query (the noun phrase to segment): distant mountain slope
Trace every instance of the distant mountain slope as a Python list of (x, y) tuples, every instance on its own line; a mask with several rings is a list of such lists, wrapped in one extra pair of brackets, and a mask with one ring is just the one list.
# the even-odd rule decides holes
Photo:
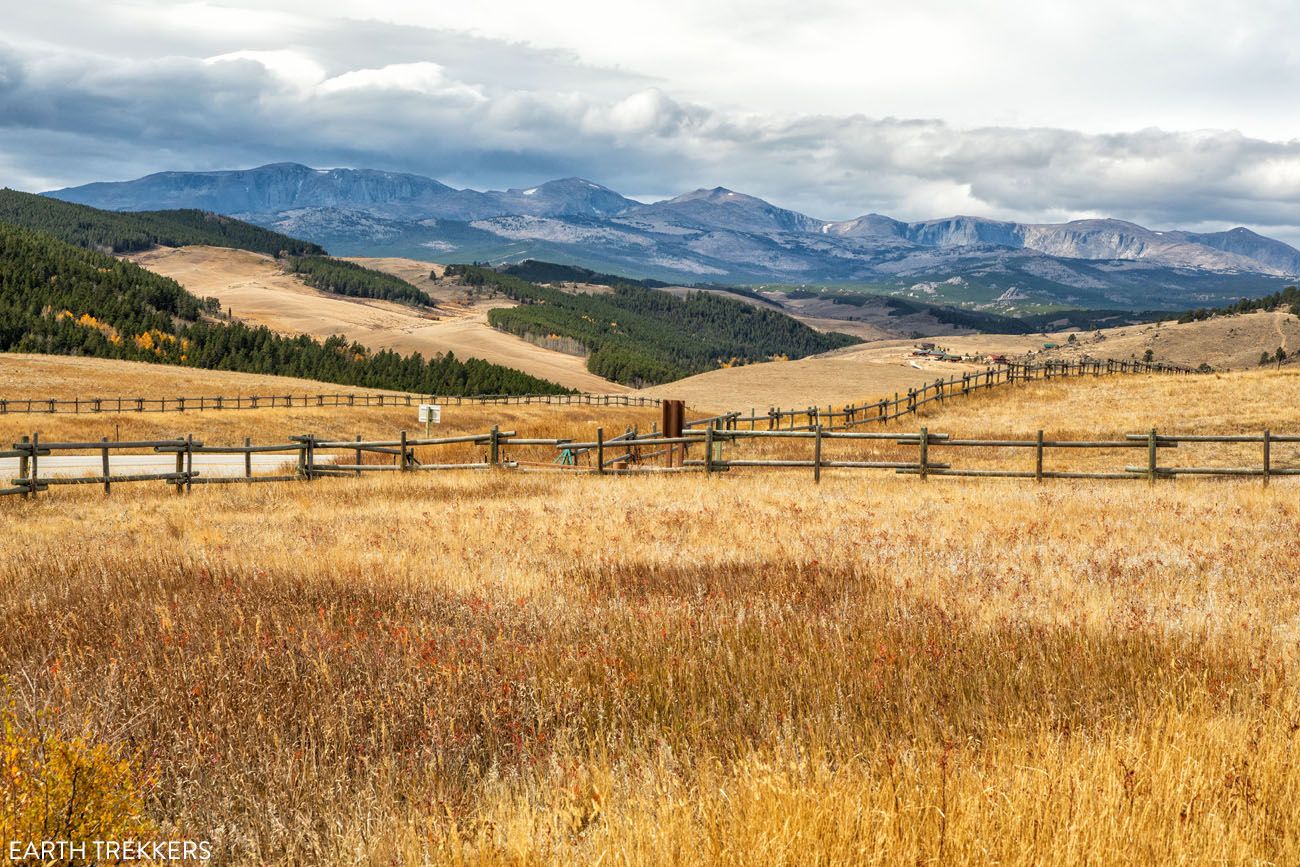
[(294, 255), (319, 255), (325, 252), (320, 246), (221, 215), (192, 209), (156, 212), (115, 213), (3, 188), (0, 192), (0, 221), (42, 232), (78, 246), (118, 253), (132, 252), (156, 246), (180, 246), (200, 244), (231, 247), (275, 255), (284, 252)]
[(559, 216), (607, 216), (637, 204), (604, 187), (578, 178), (553, 181), (530, 189), (485, 193), (472, 190), (458, 190), (429, 178), (411, 174), (362, 169), (315, 169), (295, 163), (278, 163), (247, 170), (188, 173), (166, 171), (128, 182), (97, 183), (47, 193), (51, 197), (112, 210), (143, 210), (186, 207), (200, 208), (226, 214), (267, 214), (314, 208), (346, 208), (395, 219), (442, 218), (456, 220), (469, 220), (512, 214)]
[(977, 307), (1013, 314), (1071, 307), (1174, 309), (1218, 304), (1279, 290), (1286, 278), (1300, 273), (1300, 250), (1240, 227), (1226, 232), (1157, 231), (1117, 219), (1082, 220), (1061, 224), (1026, 224), (963, 216), (908, 223), (873, 213), (847, 221), (823, 221), (720, 186), (645, 205), (585, 179), (571, 178), (503, 192), (462, 190), (416, 175), (353, 169), (318, 170), (295, 164), (277, 164), (243, 171), (157, 174), (129, 182), (88, 185), (47, 194), (100, 207), (135, 210), (183, 205), (212, 209), (327, 245), (338, 254), (419, 257), (447, 262), (480, 260), (501, 263), (534, 259), (671, 282), (858, 283), (875, 291)]

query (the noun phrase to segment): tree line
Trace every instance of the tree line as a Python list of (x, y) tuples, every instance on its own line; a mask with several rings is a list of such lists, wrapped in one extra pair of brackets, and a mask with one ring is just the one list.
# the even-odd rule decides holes
[(350, 262), (320, 255), (290, 257), (285, 261), (288, 271), (300, 275), (307, 284), (324, 291), (347, 296), (375, 298), (416, 305), (434, 306), (434, 301), (428, 294), (398, 277)]
[(0, 222), (0, 351), (78, 355), (297, 377), (355, 386), (452, 395), (544, 393), (565, 393), (568, 389), (517, 370), (475, 359), (459, 360), (451, 353), (425, 358), (419, 353), (403, 356), (389, 350), (375, 352), (337, 335), (322, 342), (308, 336), (286, 337), (261, 327), (221, 321), (217, 299), (199, 299), (174, 281), (108, 255), (70, 244), (46, 234)]
[(209, 245), (241, 249), (273, 255), (324, 255), (323, 247), (228, 217), (195, 209), (133, 212), (113, 212), (13, 190), (0, 188), (0, 221), (39, 231), (78, 246), (114, 253), (136, 252), (158, 246)]
[(1205, 320), (1213, 317), (1242, 314), (1259, 311), (1271, 311), (1285, 306), (1291, 314), (1300, 316), (1300, 290), (1295, 286), (1287, 286), (1281, 290), (1266, 296), (1252, 299), (1243, 298), (1231, 305), (1217, 308), (1200, 308), (1182, 313), (1177, 322), (1186, 323)]
[(840, 333), (823, 334), (783, 314), (705, 292), (692, 292), (682, 297), (632, 284), (613, 285), (611, 293), (572, 293), (536, 285), (482, 266), (452, 265), (447, 272), (470, 286), (489, 286), (519, 303), (519, 307), (490, 310), (489, 321), (494, 327), (526, 337), (557, 335), (574, 339), (588, 349), (587, 366), (592, 373), (634, 386), (667, 382), (724, 365), (762, 361), (775, 357), (798, 358), (861, 342), (856, 338)]

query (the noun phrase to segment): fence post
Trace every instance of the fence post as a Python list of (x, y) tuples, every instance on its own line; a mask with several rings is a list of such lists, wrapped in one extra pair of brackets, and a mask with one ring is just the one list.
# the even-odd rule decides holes
[(400, 471), (405, 472), (410, 470), (409, 457), (407, 443), (407, 434), (405, 430), (400, 431)]
[(307, 448), (306, 435), (298, 436), (299, 446), (297, 460), (296, 476), (300, 479), (305, 478), (307, 473)]
[(919, 469), (920, 477), (923, 482), (928, 480), (928, 429), (924, 426), (920, 428), (919, 441)]
[(597, 473), (603, 475), (605, 471), (604, 464), (604, 443), (603, 428), (598, 428), (596, 432), (597, 452)]
[(33, 494), (33, 488), (29, 485), (30, 463), (27, 446), (30, 442), (30, 438), (24, 434), (19, 444), (24, 452), (19, 458), (19, 474), (20, 484), (27, 486), (27, 490), (24, 496), (30, 498)]
[(185, 490), (187, 494), (192, 490), (193, 468), (193, 434), (191, 433), (186, 435), (186, 447), (185, 451), (186, 457), (185, 480)]
[(821, 475), (822, 449), (822, 440), (823, 426), (819, 424), (815, 427), (814, 448), (814, 482), (819, 484)]
[(39, 472), (38, 468), (39, 458), (39, 432), (34, 432), (31, 438), (30, 484), (29, 490), (33, 498), (39, 491)]
[(1043, 478), (1044, 448), (1044, 435), (1043, 430), (1037, 430), (1036, 441), (1036, 463), (1035, 478), (1037, 482), (1042, 482)]
[(183, 494), (184, 490), (183, 474), (184, 470), (184, 462), (185, 454), (183, 449), (177, 448), (175, 458), (175, 478), (174, 482), (175, 488), (175, 493), (179, 495)]
[(245, 450), (244, 454), (245, 474), (246, 478), (252, 478), (252, 464), (251, 441), (251, 437), (245, 437), (244, 442)]
[(1269, 483), (1269, 478), (1271, 470), (1271, 436), (1270, 431), (1266, 429), (1263, 433), (1263, 483), (1266, 488)]
[[(362, 455), (362, 450), (358, 447), (355, 451), (355, 463), (358, 468), (355, 472), (355, 477), (360, 477), (362, 474), (362, 470), (360, 470)], [(362, 439), (361, 435), (358, 433), (355, 438), (356, 442), (361, 443)]]
[(500, 440), (499, 425), (494, 425), (491, 430), (490, 435), (490, 463), (495, 466), (499, 464), (499, 444)]
[(713, 461), (712, 457), (713, 453), (714, 430), (711, 423), (705, 429), (705, 466), (706, 476), (711, 476), (713, 469)]
[(102, 449), (102, 457), (103, 489), (105, 494), (110, 494), (110, 483), (109, 479), (110, 473), (110, 464), (109, 449), (107, 445), (109, 441), (108, 437), (103, 437), (101, 441), (105, 444)]
[(1149, 484), (1154, 485), (1156, 477), (1157, 465), (1157, 430), (1153, 427), (1148, 436), (1148, 478)]

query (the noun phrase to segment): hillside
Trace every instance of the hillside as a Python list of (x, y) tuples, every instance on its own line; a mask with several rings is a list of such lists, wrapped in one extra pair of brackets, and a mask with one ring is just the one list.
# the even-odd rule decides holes
[(47, 355), (5, 352), (0, 354), (0, 396), (9, 399), (65, 399), (119, 396), (126, 397), (169, 398), (197, 396), (257, 395), (293, 395), (402, 393), (383, 389), (372, 389), (285, 376), (81, 356)]
[[(762, 363), (710, 372), (644, 390), (654, 396), (685, 399), (691, 404), (721, 411), (777, 407), (788, 408), (870, 401), (966, 371), (984, 369), (984, 362), (957, 363), (915, 358), (912, 353), (917, 341), (886, 336), (858, 346), (796, 361)], [(932, 340), (954, 354), (997, 356), (1035, 360), (1083, 358), (1142, 359), (1150, 349), (1155, 360), (1196, 368), (1204, 364), (1217, 369), (1249, 370), (1258, 367), (1260, 352), (1273, 353), (1279, 345), (1289, 354), (1300, 347), (1300, 316), (1275, 310), (1182, 323), (1168, 321), (1087, 331), (1064, 330), (1030, 334), (937, 334)], [(1056, 349), (1043, 349), (1047, 343), (1056, 343)]]
[(1054, 336), (1059, 348), (1041, 353), (1046, 358), (1069, 358), (1088, 355), (1096, 357), (1143, 358), (1149, 349), (1155, 359), (1195, 367), (1205, 363), (1217, 369), (1247, 369), (1258, 366), (1261, 353), (1273, 354), (1279, 347), (1289, 354), (1300, 346), (1300, 317), (1285, 310), (1255, 312), (1188, 322), (1168, 321), (1103, 330), (1099, 332), (1078, 332), (1077, 341), (1072, 345), (1064, 339), (1069, 335), (1060, 331)]
[(463, 362), (449, 354), (426, 359), (416, 355), (403, 357), (392, 351), (372, 352), (364, 346), (332, 335), (322, 343), (305, 336), (286, 337), (236, 321), (222, 321), (219, 301), (199, 298), (174, 281), (152, 273), (135, 264), (60, 241), (48, 235), (0, 223), (0, 351), (81, 355), (295, 376), (366, 387), (446, 394), (562, 391), (561, 386), (473, 358)]
[(522, 371), (568, 388), (597, 393), (623, 391), (624, 387), (588, 372), (581, 357), (552, 351), (487, 326), (487, 308), (512, 304), (508, 299), (466, 299), (466, 291), (451, 281), (435, 283), (427, 279), (432, 266), (408, 260), (355, 260), (358, 264), (398, 276), (437, 301), (436, 312), (387, 301), (333, 296), (306, 285), (297, 275), (286, 273), (279, 262), (269, 256), (212, 247), (190, 247), (179, 249), (158, 249), (133, 256), (136, 262), (151, 271), (176, 280), (194, 294), (215, 297), (223, 310), (230, 310), (236, 319), (284, 334), (306, 334), (322, 340), (337, 333), (368, 347), (405, 353), (418, 352), (428, 357), (441, 353), (454, 353), (456, 357), (473, 357)]
[(192, 209), (128, 213), (107, 211), (3, 188), (0, 192), (0, 221), (38, 231), (75, 245), (115, 253), (134, 252), (157, 246), (175, 247), (199, 244), (237, 248), (274, 255), (322, 255), (325, 251), (319, 246), (218, 214)]
[(857, 343), (857, 338), (834, 332), (823, 334), (779, 312), (710, 293), (692, 293), (682, 297), (635, 285), (615, 285), (610, 292), (594, 293), (567, 292), (531, 283), (482, 267), (456, 266), (451, 272), (469, 286), (488, 286), (519, 303), (518, 307), (489, 311), (489, 321), (494, 327), (537, 340), (569, 339), (582, 345), (588, 354), (586, 367), (593, 372), (627, 384), (660, 384), (712, 368), (781, 356), (797, 358)]
[[(987, 365), (972, 363), (925, 362), (921, 370), (910, 366), (912, 341), (894, 341), (872, 343), (800, 360), (774, 361), (716, 370), (645, 389), (643, 393), (656, 397), (683, 399), (690, 405), (719, 412), (741, 410), (835, 405), (874, 400), (962, 372), (984, 369)], [(985, 336), (980, 344), (1016, 354), (1026, 351), (1034, 344), (1019, 336)]]

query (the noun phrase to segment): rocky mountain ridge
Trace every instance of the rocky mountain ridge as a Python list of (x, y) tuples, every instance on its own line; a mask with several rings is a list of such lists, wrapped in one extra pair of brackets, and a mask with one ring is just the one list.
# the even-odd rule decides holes
[(135, 210), (193, 207), (235, 216), (354, 255), (405, 255), (445, 261), (546, 259), (644, 277), (693, 282), (859, 283), (916, 296), (934, 285), (967, 287), (950, 301), (979, 304), (1032, 303), (1089, 306), (1188, 306), (1277, 288), (1277, 282), (1300, 274), (1300, 250), (1242, 227), (1222, 232), (1158, 231), (1118, 219), (1088, 219), (1059, 224), (1030, 224), (963, 216), (907, 223), (874, 213), (843, 221), (825, 221), (722, 187), (701, 189), (659, 202), (641, 203), (586, 179), (570, 178), (501, 191), (460, 190), (421, 175), (364, 169), (316, 169), (293, 163), (279, 163), (243, 171), (163, 172), (132, 181), (90, 184), (45, 194), (106, 209)]

